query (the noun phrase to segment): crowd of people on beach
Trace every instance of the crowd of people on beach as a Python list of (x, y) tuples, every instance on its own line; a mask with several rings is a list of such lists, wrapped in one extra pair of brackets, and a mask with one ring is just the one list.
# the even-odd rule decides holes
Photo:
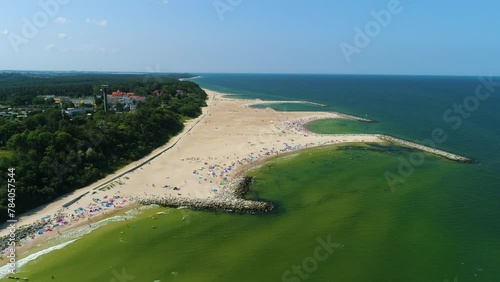
[[(311, 117), (292, 120), (285, 119), (272, 122), (274, 128), (265, 142), (248, 142), (248, 146), (254, 148), (247, 156), (240, 158), (235, 152), (233, 157), (224, 156), (219, 159), (210, 157), (206, 158), (196, 157), (181, 159), (181, 161), (200, 163), (200, 167), (192, 172), (193, 179), (185, 179), (184, 186), (193, 183), (210, 185), (210, 192), (216, 194), (218, 199), (228, 191), (237, 169), (243, 166), (252, 164), (261, 159), (306, 148), (335, 143), (339, 140), (329, 140), (321, 142), (313, 142), (301, 143), (291, 138), (298, 135), (306, 137), (316, 135), (310, 132), (304, 127), (305, 123), (318, 119), (318, 117)], [(60, 228), (95, 216), (104, 214), (106, 210), (123, 207), (129, 201), (119, 195), (106, 195), (100, 198), (95, 196), (96, 191), (92, 195), (93, 202), (85, 206), (80, 206), (78, 202), (66, 208), (62, 208), (54, 215), (46, 215), (31, 225), (20, 229), (23, 233), (18, 238), (22, 239), (17, 243), (22, 244), (28, 242), (45, 233), (56, 231)], [(134, 199), (136, 201), (144, 203), (151, 201), (151, 197), (156, 198), (155, 202), (165, 202), (181, 204), (184, 202), (176, 202), (173, 198), (181, 196), (181, 186), (167, 185), (163, 184), (158, 186), (166, 189), (175, 191), (177, 195), (166, 197), (153, 195)], [(242, 202), (236, 202), (231, 206), (239, 206)], [(211, 201), (212, 206), (220, 205), (220, 200), (217, 204)], [(203, 206), (203, 202), (196, 202), (199, 207)], [(1, 249), (6, 248), (0, 244)], [(155, 187), (154, 182), (150, 187)]]
[[(69, 226), (83, 220), (90, 220), (93, 216), (102, 215), (108, 210), (123, 207), (129, 200), (119, 195), (106, 195), (101, 198), (94, 197), (93, 202), (85, 206), (79, 206), (79, 202), (75, 202), (75, 207), (70, 206), (65, 208), (61, 207), (54, 215), (45, 215), (33, 223), (26, 226), (21, 226), (17, 231), (16, 237), (18, 240), (16, 243), (17, 246), (21, 246), (48, 232), (55, 232), (59, 233), (59, 229), (65, 226)], [(7, 250), (8, 246), (4, 244), (3, 240), (0, 240), (0, 246), (1, 250), (0, 254), (4, 254)]]
[(273, 134), (269, 135), (267, 142), (259, 142), (262, 147), (258, 147), (258, 144), (250, 142), (246, 145), (255, 149), (243, 158), (237, 157), (235, 152), (233, 158), (224, 155), (221, 162), (215, 158), (209, 158), (192, 157), (180, 159), (182, 161), (187, 161), (191, 163), (199, 163), (202, 165), (193, 171), (194, 182), (200, 184), (208, 184), (212, 186), (211, 192), (216, 193), (220, 191), (220, 189), (224, 190), (236, 170), (242, 166), (255, 163), (257, 161), (268, 157), (312, 147), (326, 145), (336, 143), (338, 140), (332, 140), (321, 142), (317, 142), (299, 143), (289, 136), (296, 134), (307, 137), (315, 134), (308, 131), (304, 126), (304, 124), (313, 120), (318, 119), (318, 117), (311, 117), (293, 120), (280, 120), (273, 123), (274, 129)]

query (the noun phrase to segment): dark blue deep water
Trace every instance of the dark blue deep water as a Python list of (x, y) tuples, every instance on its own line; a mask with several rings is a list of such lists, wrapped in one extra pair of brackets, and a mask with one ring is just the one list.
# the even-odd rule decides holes
[[(193, 80), (204, 87), (221, 92), (235, 94), (246, 97), (268, 100), (304, 100), (326, 104), (328, 108), (301, 107), (306, 110), (337, 111), (369, 118), (379, 122), (375, 126), (378, 131), (415, 141), (431, 140), (433, 130), (440, 129), (449, 136), (445, 142), (437, 143), (437, 147), (480, 160), (484, 164), (490, 165), (500, 169), (500, 77), (456, 77), (434, 76), (386, 76), (364, 75), (289, 75), (267, 74), (202, 74), (200, 78)], [(483, 81), (493, 80), (492, 86), (481, 86)], [(481, 87), (479, 92), (481, 100), (475, 96), (477, 87)], [(462, 106), (463, 110), (455, 109), (455, 105)], [(300, 110), (292, 105), (288, 105), (294, 110)]]

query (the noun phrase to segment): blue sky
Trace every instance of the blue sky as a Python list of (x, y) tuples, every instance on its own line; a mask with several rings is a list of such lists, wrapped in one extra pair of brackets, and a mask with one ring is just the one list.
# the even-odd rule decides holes
[(362, 1), (304, 0), (42, 0), (2, 0), (0, 12), (0, 69), (17, 70), (51, 70), (197, 72), (284, 73), (417, 74), (458, 75), (500, 75), (500, 18), (498, 14), (500, 2), (491, 0), (480, 1), (382, 0)]

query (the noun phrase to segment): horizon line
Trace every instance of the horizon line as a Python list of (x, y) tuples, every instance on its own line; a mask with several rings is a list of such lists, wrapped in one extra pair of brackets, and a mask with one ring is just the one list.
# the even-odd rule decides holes
[(184, 72), (155, 72), (133, 71), (100, 70), (36, 70), (7, 69), (3, 70), (0, 70), (0, 73), (11, 72), (25, 72), (29, 73), (40, 72), (67, 73), (91, 73), (114, 74), (159, 74), (163, 75), (180, 74), (189, 74), (193, 75), (202, 74), (208, 74), (243, 75), (292, 75), (339, 75), (362, 76), (406, 76), (449, 77), (479, 77), (483, 76), (500, 77), (500, 74), (496, 75), (488, 74), (405, 74), (383, 73), (319, 73), (281, 72)]

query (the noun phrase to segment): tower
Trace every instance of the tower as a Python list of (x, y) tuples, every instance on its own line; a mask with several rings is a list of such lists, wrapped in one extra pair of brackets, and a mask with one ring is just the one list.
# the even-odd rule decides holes
[(108, 85), (101, 85), (100, 91), (103, 99), (104, 111), (106, 114), (108, 110), (108, 103), (107, 99)]

